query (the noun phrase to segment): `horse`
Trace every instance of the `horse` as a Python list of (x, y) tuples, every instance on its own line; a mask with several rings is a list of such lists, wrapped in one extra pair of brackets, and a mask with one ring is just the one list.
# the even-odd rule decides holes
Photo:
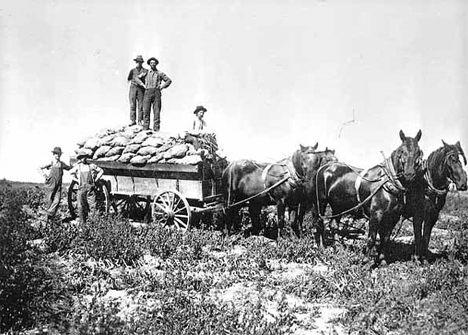
[[(277, 205), (279, 235), (284, 228), (285, 212), (287, 206), (292, 212), (303, 200), (303, 180), (317, 170), (322, 163), (334, 158), (334, 151), (327, 149), (321, 152), (316, 152), (318, 143), (314, 146), (300, 146), (299, 150), (295, 151), (291, 157), (272, 164), (262, 163), (244, 159), (231, 162), (223, 172), (222, 178), (225, 192), (226, 206), (226, 230), (230, 231), (234, 222), (234, 229), (238, 230), (239, 221), (237, 217), (239, 206), (248, 202), (250, 215), (252, 223), (252, 234), (257, 236), (260, 232), (260, 213), (263, 206)], [(296, 219), (291, 225), (296, 235), (300, 234)], [(294, 215), (295, 219), (300, 215)]]
[[(351, 214), (358, 217), (369, 217), (369, 227), (366, 253), (368, 257), (375, 257), (375, 263), (385, 262), (388, 252), (388, 244), (392, 231), (402, 215), (404, 207), (407, 202), (416, 207), (423, 204), (422, 169), (423, 154), (418, 144), (422, 134), (420, 129), (414, 138), (407, 137), (401, 129), (399, 133), (402, 144), (392, 152), (390, 157), (386, 158), (383, 162), (369, 169), (355, 169), (341, 162), (331, 163), (318, 170), (315, 181), (316, 185), (317, 219), (323, 220), (326, 208), (329, 203), (332, 210), (332, 218), (338, 219), (345, 214)], [(413, 211), (415, 224), (422, 224), (422, 211)], [(380, 245), (378, 250), (375, 245), (378, 232), (380, 239)]]
[(423, 227), (414, 230), (415, 248), (415, 256), (422, 260), (427, 259), (429, 242), (432, 229), (438, 219), (440, 212), (445, 204), (449, 186), (451, 182), (455, 184), (457, 190), (462, 191), (467, 191), (467, 175), (458, 156), (462, 156), (465, 165), (467, 164), (467, 160), (459, 141), (454, 145), (450, 145), (442, 140), (443, 146), (433, 151), (423, 163), (426, 167), (424, 175), (425, 186), (424, 209), (424, 216)]

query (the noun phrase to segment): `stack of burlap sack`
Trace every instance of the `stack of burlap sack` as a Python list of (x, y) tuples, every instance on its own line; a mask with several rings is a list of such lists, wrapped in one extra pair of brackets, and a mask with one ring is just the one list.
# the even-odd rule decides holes
[(77, 143), (79, 148), (74, 152), (86, 153), (89, 158), (99, 161), (112, 161), (139, 166), (154, 163), (181, 164), (189, 164), (194, 165), (207, 159), (217, 160), (221, 154), (218, 148), (215, 134), (202, 134), (198, 136), (200, 148), (196, 149), (191, 143), (186, 143), (184, 134), (179, 134), (175, 135), (162, 132), (155, 132), (151, 130), (143, 130), (140, 125), (122, 127), (119, 129), (103, 129), (99, 133), (92, 137), (88, 137)]

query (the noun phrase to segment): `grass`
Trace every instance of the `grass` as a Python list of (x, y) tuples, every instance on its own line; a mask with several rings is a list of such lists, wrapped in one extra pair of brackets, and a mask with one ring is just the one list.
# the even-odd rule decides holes
[[(16, 332), (46, 329), (49, 334), (286, 334), (313, 332), (367, 334), (451, 334), (468, 332), (468, 267), (468, 207), (465, 196), (451, 194), (431, 243), (435, 261), (425, 265), (418, 265), (410, 261), (413, 246), (398, 241), (398, 237), (412, 235), (409, 223), (404, 224), (394, 244), (394, 261), (388, 266), (374, 269), (364, 261), (362, 252), (365, 240), (349, 240), (324, 249), (315, 248), (312, 233), (300, 239), (281, 239), (275, 242), (263, 237), (224, 236), (218, 231), (191, 229), (186, 234), (153, 226), (134, 227), (128, 220), (112, 216), (95, 217), (83, 225), (67, 221), (46, 226), (31, 225), (40, 220), (39, 208), (43, 199), (42, 190), (34, 187), (10, 187), (3, 185), (0, 191), (0, 332)], [(62, 204), (59, 215), (66, 217), (66, 204)], [(39, 239), (42, 243), (36, 245), (30, 242)]]

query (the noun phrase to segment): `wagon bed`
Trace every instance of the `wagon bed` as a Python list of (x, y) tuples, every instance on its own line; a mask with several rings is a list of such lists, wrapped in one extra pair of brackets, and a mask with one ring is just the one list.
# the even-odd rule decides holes
[[(187, 229), (193, 213), (213, 210), (222, 206), (222, 190), (221, 177), (225, 164), (224, 159), (214, 163), (204, 161), (195, 165), (158, 163), (149, 164), (138, 166), (111, 161), (92, 160), (87, 161), (102, 168), (104, 172), (101, 182), (96, 185), (98, 203), (100, 203), (101, 211), (120, 213), (132, 219), (142, 219), (146, 221), (156, 221), (163, 224), (177, 224), (183, 229)], [(77, 190), (77, 182), (72, 182), (69, 189), (69, 202), (70, 212), (74, 215), (73, 211), (77, 207), (73, 204)], [(72, 159), (73, 164), (78, 160)]]

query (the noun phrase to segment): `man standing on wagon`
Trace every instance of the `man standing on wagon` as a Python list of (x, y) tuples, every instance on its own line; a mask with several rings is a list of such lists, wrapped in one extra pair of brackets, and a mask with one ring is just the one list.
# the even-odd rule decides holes
[(87, 162), (88, 153), (80, 150), (77, 154), (77, 158), (79, 161), (70, 172), (74, 176), (74, 180), (78, 182), (77, 203), (79, 218), (81, 223), (85, 223), (90, 211), (93, 216), (95, 214), (96, 206), (96, 199), (95, 184), (102, 176), (104, 172), (103, 169), (94, 164)]
[(151, 106), (153, 109), (154, 118), (153, 121), (153, 131), (160, 131), (161, 94), (161, 91), (166, 88), (169, 87), (172, 81), (167, 75), (157, 69), (159, 62), (154, 56), (147, 60), (147, 64), (151, 67), (146, 76), (145, 83), (146, 88), (143, 101), (144, 123), (144, 129), (149, 130)]
[(130, 82), (129, 96), (130, 108), (130, 117), (131, 121), (130, 126), (135, 125), (137, 119), (136, 110), (138, 104), (138, 123), (141, 124), (143, 123), (143, 99), (145, 90), (145, 86), (144, 81), (148, 70), (141, 66), (144, 61), (143, 56), (139, 55), (133, 60), (137, 63), (136, 67), (130, 70), (127, 80)]

